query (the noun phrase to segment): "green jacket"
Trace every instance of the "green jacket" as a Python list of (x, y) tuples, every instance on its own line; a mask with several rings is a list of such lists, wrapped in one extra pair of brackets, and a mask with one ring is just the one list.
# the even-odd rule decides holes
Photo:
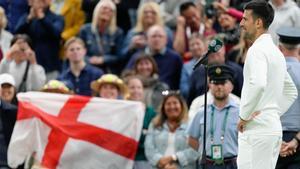
[(147, 106), (144, 118), (142, 133), (140, 138), (137, 153), (135, 159), (137, 161), (143, 161), (147, 160), (145, 155), (144, 144), (145, 138), (149, 125), (154, 117), (156, 116), (156, 113), (152, 107)]

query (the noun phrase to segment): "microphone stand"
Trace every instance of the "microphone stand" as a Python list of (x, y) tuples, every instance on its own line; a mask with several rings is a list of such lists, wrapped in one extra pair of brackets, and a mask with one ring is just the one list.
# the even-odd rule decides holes
[[(222, 48), (223, 44), (219, 39), (215, 39), (211, 41), (208, 48), (209, 49), (205, 55), (196, 62), (193, 69), (195, 70), (195, 68), (199, 65), (203, 65), (205, 70), (204, 87), (204, 92), (205, 90), (204, 97), (204, 127), (202, 145), (203, 145), (202, 148), (203, 148), (201, 161), (202, 169), (206, 169), (206, 136), (207, 130), (206, 132), (207, 124), (207, 100), (208, 84), (207, 80), (208, 74), (208, 58), (210, 53), (214, 53), (218, 51)], [(198, 160), (197, 162), (197, 169), (198, 167)]]
[(204, 88), (205, 93), (204, 94), (204, 125), (203, 138), (202, 142), (203, 146), (202, 155), (201, 161), (202, 169), (206, 169), (206, 136), (207, 120), (207, 92), (208, 86), (207, 82), (208, 72), (208, 66), (207, 62), (204, 64), (203, 65), (205, 70), (205, 74), (204, 83), (205, 83)]
[[(205, 74), (204, 83), (205, 83), (204, 88), (205, 93), (204, 94), (204, 127), (202, 145), (202, 152), (201, 163), (202, 169), (206, 169), (206, 139), (207, 117), (207, 98), (208, 84), (207, 80), (208, 74), (208, 57), (207, 53), (204, 57), (199, 60), (199, 63), (195, 65), (194, 69), (194, 71), (197, 65), (198, 67), (198, 64), (203, 65), (203, 66), (205, 70)], [(197, 169), (199, 169), (198, 164), (199, 164), (197, 159)]]

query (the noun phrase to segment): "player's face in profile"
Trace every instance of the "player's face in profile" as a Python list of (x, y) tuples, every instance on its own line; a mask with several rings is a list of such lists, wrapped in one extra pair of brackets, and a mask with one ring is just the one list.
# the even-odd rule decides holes
[(241, 30), (244, 34), (245, 38), (249, 39), (254, 40), (256, 32), (255, 21), (252, 15), (252, 10), (245, 10), (243, 16), (243, 17), (240, 23)]

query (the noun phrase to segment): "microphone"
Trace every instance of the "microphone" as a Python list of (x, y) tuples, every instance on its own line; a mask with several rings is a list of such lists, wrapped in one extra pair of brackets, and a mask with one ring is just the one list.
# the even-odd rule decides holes
[(216, 38), (217, 39), (214, 39), (209, 43), (208, 50), (201, 58), (199, 58), (193, 68), (194, 71), (199, 65), (207, 63), (208, 58), (209, 54), (214, 53), (218, 51), (222, 48), (223, 44), (221, 40)]

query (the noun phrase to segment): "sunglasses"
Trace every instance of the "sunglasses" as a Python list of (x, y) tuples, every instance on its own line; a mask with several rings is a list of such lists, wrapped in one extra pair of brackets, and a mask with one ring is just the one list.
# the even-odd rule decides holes
[(160, 93), (164, 96), (173, 95), (180, 95), (180, 91), (178, 90), (165, 90)]

